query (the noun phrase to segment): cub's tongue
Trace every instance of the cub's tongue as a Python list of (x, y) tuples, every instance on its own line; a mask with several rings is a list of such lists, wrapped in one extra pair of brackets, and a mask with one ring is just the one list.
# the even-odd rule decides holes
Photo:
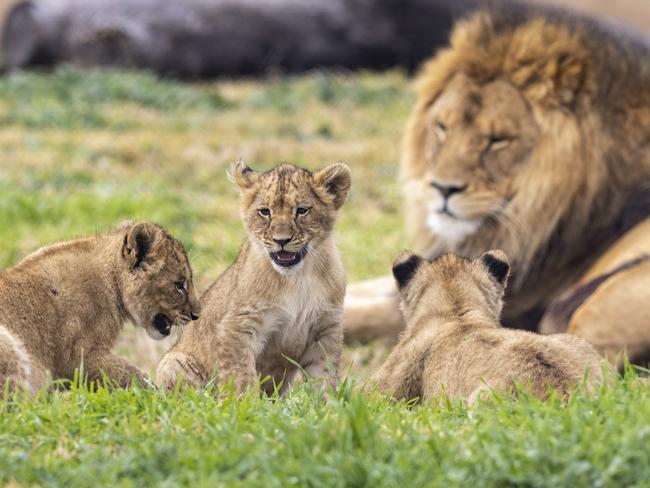
[(297, 256), (298, 253), (295, 252), (279, 251), (276, 254), (278, 261), (287, 262), (291, 262), (295, 260)]
[(274, 252), (269, 255), (275, 264), (282, 267), (289, 268), (294, 266), (298, 264), (302, 259), (304, 251), (293, 252), (289, 252), (285, 250), (279, 250), (281, 251)]

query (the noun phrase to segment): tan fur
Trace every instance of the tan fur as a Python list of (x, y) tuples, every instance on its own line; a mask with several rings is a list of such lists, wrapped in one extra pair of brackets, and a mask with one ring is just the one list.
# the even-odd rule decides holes
[(397, 335), (396, 330), (400, 330), (399, 324), (403, 322), (393, 278), (389, 276), (385, 276), (351, 284), (348, 287), (344, 301), (343, 321), (345, 333), (344, 339), (348, 343), (353, 344), (369, 340), (376, 337), (389, 337)]
[(551, 303), (540, 323), (540, 333), (551, 333), (567, 331), (588, 340), (617, 367), (622, 368), (626, 355), (632, 363), (645, 364), (650, 358), (650, 266), (650, 219), (646, 219), (627, 233), (605, 252), (581, 279), (576, 284), (560, 295)]
[(622, 368), (626, 356), (635, 364), (645, 364), (650, 358), (648, 352), (650, 348), (650, 280), (650, 262), (646, 261), (640, 264), (613, 276), (603, 283), (575, 312), (569, 322), (567, 332), (586, 339), (592, 344), (618, 368)]
[[(338, 210), (345, 200), (350, 187), (350, 173), (346, 166), (338, 163), (315, 173), (289, 165), (283, 165), (265, 173), (257, 173), (241, 163), (233, 168), (233, 178), (241, 190), (241, 213), (248, 235), (234, 264), (224, 272), (202, 297), (203, 314), (200, 320), (187, 327), (176, 344), (160, 362), (156, 374), (157, 383), (169, 387), (175, 385), (181, 374), (188, 383), (204, 384), (215, 371), (220, 382), (234, 380), (239, 393), (254, 384), (258, 376), (272, 378), (263, 387), (269, 393), (280, 383), (284, 392), (296, 372), (296, 368), (287, 358), (296, 362), (311, 376), (333, 378), (328, 370), (328, 363), (337, 368), (342, 348), (341, 312), (345, 286), (344, 269), (334, 240), (333, 229)], [(281, 249), (274, 239), (290, 239), (283, 249), (294, 252), (307, 249), (302, 261), (293, 268), (282, 268), (271, 261), (270, 254)], [(306, 215), (296, 214), (299, 207), (310, 208)], [(261, 215), (261, 209), (270, 209), (270, 216)]]
[(583, 284), (611, 271), (625, 263), (643, 256), (650, 256), (650, 217), (641, 222), (628, 232), (605, 252), (579, 281), (578, 284)]
[[(130, 321), (145, 328), (155, 339), (163, 336), (153, 324), (156, 314), (163, 314), (178, 326), (188, 321), (191, 313), (198, 315), (200, 310), (192, 282), (192, 272), (183, 246), (160, 227), (146, 222), (134, 223), (128, 222), (103, 235), (56, 244), (40, 249), (9, 269), (0, 273), (0, 387), (9, 382), (12, 389), (19, 385), (24, 386), (33, 394), (43, 387), (48, 373), (55, 379), (63, 378), (72, 379), (81, 362), (89, 380), (98, 380), (105, 374), (119, 385), (126, 386), (133, 378), (144, 382), (144, 375), (134, 366), (110, 352), (125, 322)], [(179, 291), (175, 285), (180, 281), (186, 282), (186, 290)]]
[(401, 399), (427, 401), (445, 394), (451, 399), (476, 400), (491, 391), (512, 392), (517, 383), (527, 388), (537, 396), (545, 399), (551, 387), (564, 396), (586, 378), (588, 387), (592, 387), (602, 380), (602, 359), (589, 343), (577, 337), (565, 334), (545, 336), (525, 331), (501, 328), (499, 323), (504, 289), (508, 275), (509, 267), (506, 255), (500, 251), (489, 251), (473, 261), (449, 254), (429, 262), (409, 252), (402, 253), (395, 262), (393, 270), (400, 289), (401, 301), (407, 327), (385, 364), (370, 382), (370, 386)]
[[(401, 171), (406, 197), (407, 224), (416, 249), (431, 259), (449, 251), (474, 258), (489, 248), (503, 248), (512, 259), (514, 272), (504, 315), (506, 323), (520, 323), (524, 314), (543, 308), (586, 271), (593, 261), (630, 227), (648, 215), (650, 180), (650, 55), (647, 47), (628, 36), (615, 34), (589, 21), (532, 14), (511, 17), (484, 12), (456, 25), (449, 46), (425, 64), (418, 79), (418, 100), (406, 129)], [(353, 308), (346, 310), (346, 337), (364, 339), (372, 335), (357, 332), (364, 318)], [(446, 201), (452, 216), (442, 213), (444, 201), (442, 194), (433, 184), (457, 189)], [(397, 322), (390, 324), (395, 335), (402, 325)], [(397, 304), (395, 295), (384, 300)]]

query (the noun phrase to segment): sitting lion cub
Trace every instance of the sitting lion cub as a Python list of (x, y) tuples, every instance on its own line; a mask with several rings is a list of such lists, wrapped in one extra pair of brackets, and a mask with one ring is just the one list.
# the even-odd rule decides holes
[(112, 354), (111, 350), (127, 320), (145, 328), (151, 337), (158, 339), (169, 335), (172, 324), (180, 325), (199, 316), (200, 308), (192, 283), (192, 271), (182, 244), (157, 225), (145, 222), (127, 222), (100, 236), (60, 243), (45, 247), (25, 258), (14, 267), (0, 273), (0, 395), (8, 382), (10, 389), (22, 384), (33, 394), (44, 386), (48, 372), (55, 378), (72, 378), (81, 362), (89, 380), (100, 380), (103, 374), (124, 387), (133, 379), (142, 382), (145, 376), (132, 364)]
[(501, 328), (499, 322), (503, 295), (509, 272), (509, 264), (505, 254), (497, 250), (485, 253), (473, 261), (449, 254), (429, 262), (409, 252), (403, 252), (394, 262), (393, 273), (400, 291), (402, 307), (407, 327), (389, 358), (370, 383), (384, 393), (389, 393), (400, 399), (419, 399), (425, 401), (444, 393), (451, 399), (465, 399), (472, 403), (482, 394), (491, 391), (512, 391), (516, 384), (521, 384), (538, 397), (544, 398), (551, 387), (564, 396), (586, 376), (589, 387), (602, 380), (601, 358), (592, 346), (583, 339), (565, 334), (544, 336), (525, 331)]
[(335, 244), (333, 229), (338, 211), (346, 199), (351, 183), (350, 171), (344, 164), (335, 164), (315, 173), (286, 164), (264, 173), (257, 173), (239, 161), (233, 168), (232, 177), (241, 191), (241, 213), (248, 235), (241, 248), (238, 259), (212, 285), (202, 297), (203, 314), (201, 319), (187, 327), (176, 344), (163, 358), (156, 369), (157, 384), (172, 387), (181, 375), (189, 384), (204, 385), (214, 370), (220, 383), (233, 380), (239, 393), (256, 383), (258, 376), (272, 378), (262, 386), (268, 394), (279, 384), (283, 392), (290, 383), (299, 364), (310, 376), (334, 380), (328, 373), (328, 363), (337, 368), (342, 349), (342, 334), (341, 315), (346, 282), (342, 262)]

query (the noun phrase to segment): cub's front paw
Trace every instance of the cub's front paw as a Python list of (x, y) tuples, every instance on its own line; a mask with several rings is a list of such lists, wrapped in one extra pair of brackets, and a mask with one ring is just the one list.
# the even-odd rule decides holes
[(155, 380), (158, 386), (168, 389), (173, 389), (179, 380), (185, 385), (202, 386), (206, 384), (209, 376), (203, 367), (193, 357), (183, 353), (173, 351), (166, 354), (161, 360), (156, 369)]

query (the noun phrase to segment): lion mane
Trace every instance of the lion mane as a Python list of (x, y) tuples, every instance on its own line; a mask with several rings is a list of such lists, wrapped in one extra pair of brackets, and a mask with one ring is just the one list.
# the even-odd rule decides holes
[[(405, 132), (401, 176), (406, 189), (407, 227), (416, 250), (432, 258), (450, 250), (473, 258), (490, 248), (502, 248), (510, 256), (514, 271), (504, 316), (505, 322), (520, 321), (527, 316), (534, 321), (549, 301), (576, 279), (615, 240), (650, 213), (650, 51), (642, 39), (589, 20), (555, 13), (526, 11), (514, 13), (480, 12), (456, 24), (449, 45), (424, 64), (416, 83), (418, 99)], [(411, 191), (413, 182), (426, 183), (428, 110), (455, 75), (460, 72), (480, 86), (496, 79), (505, 80), (522, 94), (539, 128), (536, 141), (513, 181), (514, 192), (501, 216), (485, 219), (474, 233), (452, 246), (431, 231), (426, 224), (426, 209), (416, 192)]]

